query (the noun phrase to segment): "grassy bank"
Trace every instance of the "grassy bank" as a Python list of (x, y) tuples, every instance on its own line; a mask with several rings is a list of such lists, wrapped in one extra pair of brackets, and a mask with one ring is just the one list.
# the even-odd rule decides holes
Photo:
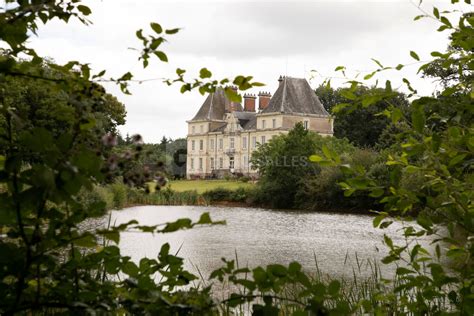
[(153, 190), (154, 185), (150, 185), (150, 193), (141, 188), (131, 188), (120, 182), (106, 185), (97, 185), (91, 190), (86, 190), (82, 191), (78, 199), (82, 204), (87, 205), (102, 203), (105, 210), (120, 209), (136, 205), (208, 205), (226, 203), (245, 205), (253, 205), (253, 198), (252, 198), (255, 184), (232, 180), (230, 181), (222, 180), (195, 180), (193, 181), (183, 180), (172, 182), (163, 189), (158, 191)]
[(170, 189), (176, 192), (195, 191), (200, 194), (209, 191), (217, 189), (236, 190), (240, 188), (247, 189), (255, 188), (255, 184), (250, 182), (245, 182), (237, 180), (177, 180), (175, 181), (171, 181), (168, 186)]

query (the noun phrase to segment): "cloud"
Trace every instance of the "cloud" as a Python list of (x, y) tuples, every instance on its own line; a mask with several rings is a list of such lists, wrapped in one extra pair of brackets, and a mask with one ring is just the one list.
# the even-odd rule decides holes
[[(412, 18), (420, 12), (409, 0), (391, 1), (201, 1), (109, 0), (91, 1), (93, 25), (87, 27), (75, 22), (67, 24), (55, 22), (39, 29), (39, 38), (33, 38), (31, 42), (40, 54), (51, 57), (60, 62), (75, 60), (89, 62), (96, 71), (107, 69), (109, 75), (117, 76), (131, 70), (140, 79), (172, 77), (177, 67), (188, 69), (189, 73), (196, 75), (200, 67), (207, 67), (218, 77), (230, 77), (240, 74), (251, 75), (269, 85), (263, 89), (274, 92), (277, 85), (276, 80), (280, 74), (310, 78), (310, 70), (315, 69), (324, 76), (338, 77), (332, 72), (337, 65), (346, 65), (349, 69), (362, 70), (374, 69), (373, 57), (388, 65), (413, 62), (408, 53), (411, 49), (417, 51), (422, 59), (429, 56), (429, 51), (445, 49), (447, 42), (446, 34), (435, 32), (436, 26), (432, 19), (414, 23)], [(140, 133), (149, 141), (159, 141), (162, 136), (184, 137), (187, 129), (185, 121), (193, 116), (205, 98), (196, 92), (183, 95), (179, 93), (179, 87), (167, 87), (157, 80), (132, 87), (133, 96), (124, 96), (116, 86), (107, 85), (108, 90), (116, 95), (127, 107), (128, 116), (127, 123), (121, 130), (125, 133)], [(160, 22), (164, 28), (183, 27), (182, 31), (170, 37), (164, 48), (170, 59), (169, 64), (154, 63), (144, 71), (137, 60), (138, 56), (130, 47), (141, 47), (135, 36), (135, 31), (140, 28), (148, 29), (151, 21)], [(429, 93), (433, 87), (431, 83), (416, 79), (416, 65), (402, 72), (382, 74), (380, 80), (394, 79), (394, 87), (400, 85), (402, 75), (406, 76), (420, 87), (421, 93)], [(316, 77), (310, 82), (314, 86), (322, 81), (323, 77)], [(425, 2), (426, 10), (431, 11), (432, 2)], [(333, 83), (341, 85), (344, 80), (333, 78)]]

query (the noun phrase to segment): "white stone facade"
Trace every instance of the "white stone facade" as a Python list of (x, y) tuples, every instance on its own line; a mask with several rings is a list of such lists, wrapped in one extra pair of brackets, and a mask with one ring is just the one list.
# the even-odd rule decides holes
[[(187, 179), (221, 177), (227, 174), (257, 177), (257, 170), (253, 169), (250, 162), (252, 153), (259, 145), (270, 141), (274, 136), (287, 133), (300, 121), (307, 129), (325, 136), (333, 136), (333, 120), (325, 111), (321, 114), (307, 113), (299, 113), (284, 111), (274, 112), (269, 110), (274, 108), (270, 100), (270, 106), (255, 113), (248, 111), (234, 111), (232, 106), (229, 111), (225, 111), (222, 119), (215, 118), (214, 113), (206, 113), (207, 117), (197, 116), (192, 120), (188, 121), (187, 150)], [(207, 112), (216, 111), (217, 103), (213, 104), (211, 99)]]

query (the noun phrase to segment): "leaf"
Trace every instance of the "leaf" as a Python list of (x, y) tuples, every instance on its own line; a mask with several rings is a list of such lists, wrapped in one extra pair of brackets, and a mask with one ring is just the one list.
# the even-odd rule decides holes
[(164, 52), (160, 51), (155, 51), (154, 54), (163, 62), (168, 62), (168, 60), (167, 56)]
[(150, 25), (153, 30), (154, 31), (158, 34), (160, 34), (164, 31), (163, 30), (160, 24), (153, 22), (151, 23), (150, 24)]
[(77, 8), (83, 15), (87, 15), (86, 16), (91, 14), (92, 12), (90, 8), (84, 5), (78, 5)]
[(208, 69), (204, 68), (203, 67), (200, 71), (200, 78), (204, 79), (209, 78), (211, 78), (212, 74)]
[(451, 159), (449, 163), (449, 167), (452, 167), (458, 164), (464, 160), (464, 158), (468, 155), (466, 154), (460, 154)]
[(377, 216), (376, 216), (373, 221), (373, 227), (376, 228), (379, 226), (383, 219), (384, 219), (388, 216), (385, 214), (381, 214)]
[(340, 290), (341, 286), (340, 282), (336, 280), (333, 280), (329, 285), (327, 289), (329, 294), (332, 296), (334, 296), (338, 294)]
[(201, 214), (199, 221), (198, 220), (197, 224), (212, 224), (212, 221), (210, 216), (208, 212), (204, 212), (206, 213)]
[(178, 33), (180, 30), (180, 28), (176, 28), (172, 29), (169, 29), (165, 31), (165, 33), (170, 35)]
[(324, 160), (321, 156), (317, 155), (311, 155), (309, 158), (310, 161), (312, 162), (316, 162), (316, 163)]
[(415, 59), (415, 60), (420, 61), (420, 59), (418, 55), (413, 51), (410, 51), (410, 56)]
[(412, 123), (414, 128), (418, 133), (422, 133), (425, 123), (425, 115), (423, 109), (423, 105), (419, 103), (414, 103), (412, 106), (413, 109), (411, 115)]
[(433, 14), (438, 20), (440, 17), (440, 16), (438, 8), (434, 7), (433, 10)]
[(370, 59), (375, 62), (380, 68), (384, 68), (382, 64), (377, 60), (373, 58)]

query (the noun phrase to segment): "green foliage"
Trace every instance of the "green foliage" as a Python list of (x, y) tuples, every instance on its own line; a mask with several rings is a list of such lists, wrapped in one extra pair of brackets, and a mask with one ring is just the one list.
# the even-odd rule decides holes
[[(315, 91), (326, 109), (329, 112), (334, 116), (334, 136), (340, 138), (346, 138), (355, 145), (361, 147), (377, 147), (385, 148), (391, 146), (395, 141), (388, 143), (386, 138), (382, 136), (385, 130), (397, 128), (399, 124), (395, 124), (385, 115), (383, 115), (384, 111), (393, 108), (397, 109), (403, 115), (407, 115), (408, 111), (408, 100), (404, 94), (397, 92), (392, 92), (389, 96), (385, 95), (385, 90), (378, 88), (368, 88), (358, 85), (352, 88), (340, 88), (334, 89), (327, 85), (321, 85)], [(356, 100), (363, 98), (364, 102), (357, 103)]]
[[(300, 203), (303, 194), (302, 193), (312, 180), (317, 178), (321, 171), (321, 167), (310, 161), (309, 157), (315, 153), (338, 154), (344, 153), (350, 156), (356, 149), (345, 140), (334, 138), (326, 138), (312, 132), (305, 130), (302, 124), (298, 123), (288, 134), (275, 137), (268, 143), (258, 148), (252, 155), (252, 165), (259, 170), (261, 176), (257, 186), (257, 190), (255, 194), (255, 202), (268, 205), (279, 208), (293, 208), (308, 206)], [(336, 181), (332, 184), (336, 185)]]
[[(374, 181), (384, 172), (379, 162), (369, 171), (343, 167), (346, 179), (341, 185), (346, 195), (363, 194), (377, 198), (380, 204), (378, 214), (374, 221), (374, 227), (387, 228), (393, 221), (390, 215), (400, 216), (407, 222), (403, 230), (406, 241), (397, 243), (385, 234), (384, 241), (390, 253), (381, 262), (385, 264), (397, 264), (398, 283), (394, 285), (393, 293), (387, 293), (379, 296), (379, 301), (388, 301), (394, 296), (400, 297), (396, 312), (410, 314), (439, 314), (452, 313), (460, 315), (471, 315), (474, 311), (474, 267), (472, 259), (474, 254), (472, 239), (474, 234), (473, 215), (474, 181), (472, 163), (474, 159), (473, 132), (473, 91), (472, 81), (474, 20), (471, 12), (460, 16), (457, 28), (443, 15), (435, 8), (433, 18), (442, 24), (438, 31), (450, 29), (452, 42), (446, 53), (432, 52), (437, 59), (421, 66), (419, 71), (427, 76), (438, 77), (443, 83), (442, 89), (430, 97), (418, 97), (413, 100), (409, 116), (402, 115), (394, 107), (384, 113), (393, 122), (401, 122), (404, 128), (397, 136), (401, 143), (392, 147), (385, 157), (384, 165), (389, 172), (389, 177), (382, 181)], [(348, 111), (362, 107), (370, 97), (365, 96), (356, 96), (351, 104), (338, 105)], [(433, 242), (430, 248), (421, 245), (418, 238), (431, 237)], [(328, 156), (326, 163), (333, 166), (340, 165), (338, 160)], [(403, 79), (413, 96), (416, 92), (407, 79)], [(387, 90), (381, 98), (391, 98), (391, 91)], [(353, 82), (352, 90), (356, 90), (357, 82)], [(433, 300), (448, 304), (434, 304)], [(418, 56), (412, 52), (412, 57), (418, 60)]]
[(244, 202), (252, 200), (252, 190), (247, 188), (240, 187), (234, 190), (222, 188), (218, 188), (207, 191), (202, 194), (205, 199), (210, 202), (220, 201), (233, 202)]

